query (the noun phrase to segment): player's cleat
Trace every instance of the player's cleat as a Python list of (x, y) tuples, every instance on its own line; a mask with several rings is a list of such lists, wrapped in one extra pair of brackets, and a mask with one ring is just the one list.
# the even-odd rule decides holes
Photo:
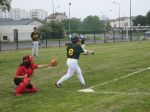
[(93, 56), (94, 52), (93, 50), (91, 54), (92, 54)]
[(81, 88), (83, 89), (88, 88), (88, 85), (84, 84), (81, 84)]
[(30, 90), (29, 88), (24, 89), (24, 91), (22, 92), (29, 93), (35, 93), (39, 90), (37, 88), (33, 86)]
[(59, 88), (63, 87), (61, 86), (63, 85), (55, 83), (55, 86)]
[(31, 93), (36, 93), (38, 90), (34, 85), (31, 89)]
[(88, 54), (84, 52), (84, 55), (88, 55)]
[(18, 93), (14, 93), (14, 96), (22, 96), (22, 94)]

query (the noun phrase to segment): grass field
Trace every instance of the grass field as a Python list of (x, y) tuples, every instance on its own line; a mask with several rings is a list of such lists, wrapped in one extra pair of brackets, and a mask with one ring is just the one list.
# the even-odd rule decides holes
[(79, 81), (75, 75), (68, 80), (64, 83), (62, 88), (55, 88), (54, 84), (61, 76), (65, 74), (67, 68), (65, 64), (66, 62), (66, 54), (65, 47), (57, 48), (53, 48), (55, 47), (44, 49), (44, 48), (39, 50), (39, 56), (35, 63), (41, 64), (44, 63), (49, 63), (50, 57), (55, 56), (58, 61), (58, 66), (53, 68), (49, 68), (37, 69), (31, 79), (31, 83), (39, 88), (39, 92), (35, 94), (25, 94), (21, 97), (16, 97), (12, 94), (15, 88), (15, 86), (13, 82), (13, 78), (16, 70), (21, 61), (22, 56), (26, 55), (31, 53), (31, 49), (27, 50), (12, 51), (6, 52), (0, 52), (0, 108), (0, 112), (150, 112), (150, 70), (144, 68), (150, 67), (150, 41), (141, 41), (137, 42), (113, 43), (106, 44), (88, 45), (87, 48), (95, 50), (95, 54), (87, 56), (81, 55), (79, 62), (81, 68), (85, 79), (89, 87), (93, 87), (94, 92), (90, 93), (77, 92), (81, 89)]

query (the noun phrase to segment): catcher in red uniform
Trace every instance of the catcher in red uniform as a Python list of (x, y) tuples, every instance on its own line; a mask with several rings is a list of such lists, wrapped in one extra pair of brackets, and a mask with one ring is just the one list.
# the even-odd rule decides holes
[(51, 66), (56, 66), (57, 64), (57, 63), (56, 59), (52, 58), (54, 59), (51, 59), (50, 64), (48, 64), (38, 65), (33, 62), (33, 57), (28, 55), (23, 57), (23, 61), (19, 66), (16, 72), (16, 76), (14, 78), (14, 82), (17, 86), (17, 88), (15, 90), (14, 95), (17, 96), (22, 96), (22, 94), (23, 92), (28, 93), (34, 93), (38, 91), (38, 89), (30, 83), (30, 77), (33, 73), (35, 69), (40, 68)]

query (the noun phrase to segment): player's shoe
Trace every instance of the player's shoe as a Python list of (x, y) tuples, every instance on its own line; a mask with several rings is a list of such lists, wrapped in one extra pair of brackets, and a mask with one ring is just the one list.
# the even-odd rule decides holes
[(92, 54), (93, 56), (94, 52), (93, 50), (91, 54)]
[(14, 93), (14, 96), (22, 96), (22, 94), (18, 93)]
[(81, 88), (84, 89), (88, 88), (89, 86), (86, 84), (81, 84)]
[(55, 86), (59, 88), (63, 87), (61, 86), (63, 85), (55, 83)]
[(88, 55), (88, 53), (86, 52), (82, 53), (85, 55)]

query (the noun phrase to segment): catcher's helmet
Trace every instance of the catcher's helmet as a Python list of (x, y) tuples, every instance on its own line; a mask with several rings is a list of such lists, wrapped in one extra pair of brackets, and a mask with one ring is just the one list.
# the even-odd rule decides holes
[(80, 37), (78, 36), (75, 36), (71, 37), (71, 42), (73, 43), (77, 43), (80, 39)]
[(23, 61), (30, 61), (28, 55), (23, 57)]
[(23, 57), (23, 61), (33, 62), (33, 57), (31, 55), (27, 55)]
[(23, 61), (22, 65), (23, 65), (27, 68), (29, 68), (31, 65), (31, 60), (29, 56), (28, 55), (23, 57)]

